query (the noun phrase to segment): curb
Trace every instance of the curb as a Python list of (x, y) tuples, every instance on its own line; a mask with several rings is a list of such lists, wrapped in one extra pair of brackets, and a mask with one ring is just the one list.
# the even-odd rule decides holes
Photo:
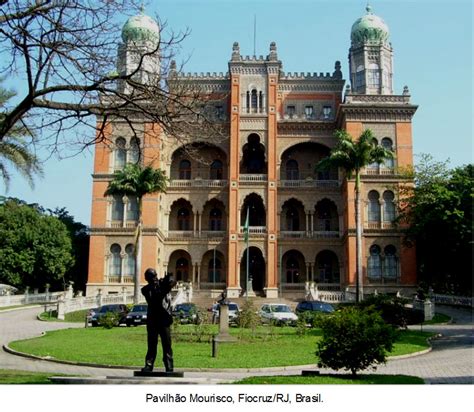
[[(137, 370), (141, 366), (128, 366), (112, 365), (82, 362), (78, 362), (56, 359), (49, 357), (44, 357), (18, 351), (15, 350), (9, 347), (8, 344), (4, 344), (3, 349), (4, 351), (13, 355), (19, 356), (32, 359), (45, 361), (68, 365), (108, 369)], [(317, 364), (311, 364), (309, 365), (298, 365), (256, 368), (178, 368), (185, 372), (234, 372), (238, 373), (253, 372), (267, 372), (290, 371), (298, 371), (303, 368), (308, 369), (317, 369)], [(409, 354), (387, 357), (387, 361), (399, 360), (423, 355), (432, 351), (431, 340), (441, 337), (441, 333), (427, 339), (427, 343), (431, 346), (429, 348)], [(42, 332), (40, 336), (44, 336), (47, 332)]]

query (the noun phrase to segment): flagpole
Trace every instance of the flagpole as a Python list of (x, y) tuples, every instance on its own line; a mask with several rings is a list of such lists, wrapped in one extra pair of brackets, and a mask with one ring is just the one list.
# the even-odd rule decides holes
[(249, 208), (247, 208), (247, 217), (246, 221), (247, 229), (246, 227), (247, 232), (246, 241), (246, 247), (247, 251), (246, 258), (246, 299), (248, 302), (249, 291), (249, 287), (248, 289), (249, 283)]

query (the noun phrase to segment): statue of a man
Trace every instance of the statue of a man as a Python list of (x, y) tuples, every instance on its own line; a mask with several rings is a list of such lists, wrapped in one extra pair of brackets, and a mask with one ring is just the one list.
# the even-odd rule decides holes
[(171, 300), (170, 292), (175, 284), (169, 272), (163, 278), (158, 279), (156, 271), (150, 268), (145, 271), (144, 277), (148, 284), (142, 288), (142, 292), (148, 304), (147, 319), (147, 343), (148, 347), (145, 362), (145, 366), (141, 372), (152, 372), (157, 353), (158, 336), (160, 335), (163, 353), (163, 361), (166, 372), (173, 372), (173, 357), (171, 341), (171, 332), (170, 327), (173, 321), (172, 315)]

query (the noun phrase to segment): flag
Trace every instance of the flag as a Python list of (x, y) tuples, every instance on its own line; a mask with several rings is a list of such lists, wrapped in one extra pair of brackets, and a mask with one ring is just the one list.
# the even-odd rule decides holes
[(246, 217), (244, 228), (244, 238), (245, 242), (248, 242), (249, 236), (249, 208), (247, 208), (247, 212)]

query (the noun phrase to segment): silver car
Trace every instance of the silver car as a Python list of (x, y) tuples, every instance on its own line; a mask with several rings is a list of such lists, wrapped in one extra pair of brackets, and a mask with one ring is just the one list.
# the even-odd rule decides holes
[(268, 304), (264, 304), (260, 309), (259, 314), (261, 318), (263, 323), (273, 323), (277, 325), (295, 325), (298, 319), (297, 315), (293, 312), (287, 304), (273, 303)]

